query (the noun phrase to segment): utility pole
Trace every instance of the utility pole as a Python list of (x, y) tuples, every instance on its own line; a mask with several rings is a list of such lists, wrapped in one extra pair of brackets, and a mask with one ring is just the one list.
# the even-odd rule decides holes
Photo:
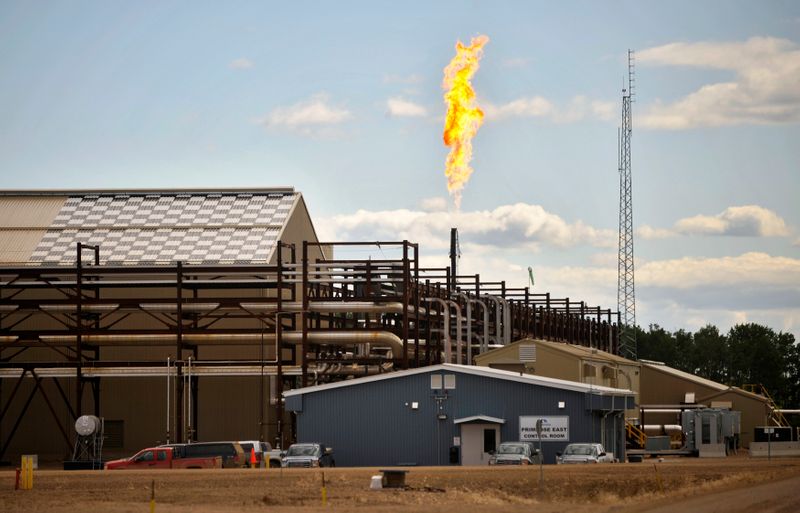
[(621, 356), (633, 359), (637, 358), (637, 348), (635, 332), (636, 320), (635, 305), (634, 265), (633, 215), (631, 169), (632, 106), (634, 94), (634, 52), (628, 49), (628, 87), (622, 89), (622, 112), (618, 140), (620, 192), (619, 203), (618, 288), (618, 309), (621, 315), (619, 342), (619, 352)]

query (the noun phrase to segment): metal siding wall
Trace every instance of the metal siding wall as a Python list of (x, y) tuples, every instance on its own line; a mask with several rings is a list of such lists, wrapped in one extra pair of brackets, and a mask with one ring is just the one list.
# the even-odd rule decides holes
[[(338, 466), (376, 466), (412, 463), (419, 465), (448, 465), (448, 452), (454, 437), (460, 435), (460, 427), (452, 423), (456, 419), (481, 414), (505, 419), (506, 423), (501, 428), (501, 442), (519, 439), (519, 417), (523, 415), (569, 416), (570, 442), (600, 441), (600, 418), (586, 409), (587, 401), (584, 393), (508, 381), (500, 379), (457, 373), (455, 390), (448, 391), (448, 399), (444, 401), (442, 411), (448, 418), (444, 421), (437, 421), (437, 405), (430, 387), (430, 373), (425, 373), (306, 394), (303, 400), (303, 412), (298, 414), (298, 442), (322, 442), (333, 447)], [(567, 442), (542, 442), (545, 462), (554, 463), (556, 451), (562, 451)], [(410, 405), (414, 401), (419, 402), (419, 410), (411, 410)], [(558, 409), (558, 401), (565, 401), (565, 409)], [(444, 374), (454, 373), (435, 371)]]

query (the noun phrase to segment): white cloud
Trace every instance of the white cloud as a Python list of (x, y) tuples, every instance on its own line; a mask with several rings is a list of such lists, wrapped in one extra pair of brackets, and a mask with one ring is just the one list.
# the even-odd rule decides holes
[(254, 68), (254, 63), (248, 59), (243, 57), (240, 57), (230, 62), (229, 67), (233, 69), (238, 69), (240, 70)]
[(489, 102), (484, 102), (483, 106), (487, 119), (498, 120), (515, 117), (545, 118), (558, 123), (573, 123), (589, 118), (606, 121), (614, 119), (615, 103), (597, 100), (591, 100), (583, 95), (577, 95), (571, 99), (569, 103), (560, 108), (542, 96), (523, 97), (501, 105), (495, 105)]
[(448, 200), (444, 197), (432, 197), (430, 198), (425, 198), (421, 200), (419, 205), (421, 210), (428, 212), (435, 212), (446, 211), (448, 206)]
[(647, 262), (636, 270), (637, 285), (645, 287), (661, 287), (675, 289), (688, 289), (712, 286), (725, 287), (757, 286), (762, 287), (788, 287), (800, 291), (800, 260), (787, 257), (772, 256), (765, 253), (751, 252), (739, 256), (712, 258), (696, 258), (686, 257), (679, 259)]
[(637, 59), (644, 64), (671, 66), (684, 66), (732, 71), (735, 75), (731, 81), (707, 84), (683, 98), (668, 104), (657, 102), (646, 109), (638, 121), (645, 127), (675, 130), (706, 126), (718, 126), (744, 124), (771, 124), (800, 122), (800, 46), (790, 40), (767, 37), (754, 37), (742, 42), (723, 42), (673, 43), (637, 52)]
[(636, 233), (645, 239), (657, 239), (683, 235), (747, 236), (752, 237), (781, 237), (789, 235), (789, 231), (784, 220), (773, 211), (756, 205), (729, 207), (715, 216), (699, 215), (678, 220), (672, 229), (660, 229), (651, 227), (647, 225), (640, 227)]
[[(613, 247), (616, 243), (615, 231), (595, 228), (578, 221), (570, 224), (558, 216), (544, 210), (541, 206), (518, 203), (498, 207), (490, 211), (450, 212), (440, 210), (430, 211), (416, 211), (404, 209), (385, 211), (372, 211), (360, 210), (352, 214), (320, 219), (315, 223), (323, 238), (330, 240), (399, 240), (406, 239), (421, 243), (426, 248), (448, 248), (450, 227), (458, 227), (462, 244), (471, 244), (476, 251), (489, 251), (495, 248), (524, 248), (535, 251), (541, 244), (562, 248), (586, 245), (601, 247)], [(440, 208), (442, 202), (426, 200), (422, 206)]]
[(271, 112), (260, 123), (271, 128), (286, 128), (303, 133), (313, 133), (315, 128), (339, 124), (352, 119), (352, 114), (347, 109), (330, 105), (328, 95), (321, 93), (308, 99), (289, 106), (276, 108)]
[(795, 240), (792, 245), (796, 247), (800, 247), (800, 238), (799, 238)]
[(643, 225), (636, 230), (636, 234), (643, 239), (648, 240), (668, 238), (677, 235), (675, 231), (667, 229), (655, 228), (648, 225)]
[(675, 229), (680, 233), (694, 235), (719, 235), (765, 237), (778, 236), (788, 236), (788, 231), (785, 221), (773, 211), (756, 205), (745, 205), (747, 206), (730, 207), (716, 216), (706, 216), (700, 215), (679, 220), (675, 225)]
[(427, 110), (422, 106), (399, 97), (394, 97), (387, 100), (387, 111), (390, 116), (395, 117), (423, 117), (427, 115)]

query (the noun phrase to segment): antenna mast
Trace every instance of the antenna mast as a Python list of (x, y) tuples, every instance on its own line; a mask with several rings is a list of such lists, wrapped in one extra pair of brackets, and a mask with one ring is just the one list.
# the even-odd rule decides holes
[(636, 360), (637, 348), (635, 332), (636, 320), (635, 305), (634, 265), (633, 215), (632, 198), (631, 163), (632, 106), (634, 94), (634, 52), (628, 49), (628, 87), (622, 89), (622, 123), (619, 132), (618, 150), (620, 187), (619, 218), (618, 274), (618, 307), (620, 318), (619, 355)]

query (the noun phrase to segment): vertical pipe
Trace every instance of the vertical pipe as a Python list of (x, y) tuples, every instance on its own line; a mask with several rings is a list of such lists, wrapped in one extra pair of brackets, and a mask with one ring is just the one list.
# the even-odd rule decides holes
[(403, 244), (403, 297), (402, 302), (403, 306), (402, 323), (403, 321), (402, 334), (403, 341), (402, 368), (408, 370), (408, 343), (409, 331), (408, 327), (409, 319), (409, 314), (408, 312), (410, 304), (409, 296), (410, 280), (410, 264), (408, 252), (408, 241), (404, 239)]
[(416, 243), (414, 246), (414, 281), (413, 281), (415, 289), (414, 298), (415, 313), (414, 317), (415, 325), (414, 335), (415, 345), (415, 366), (420, 367), (420, 350), (419, 346), (420, 336), (420, 294), (419, 271), (419, 248)]
[(77, 246), (76, 275), (77, 273), (76, 286), (76, 326), (77, 330), (76, 337), (76, 345), (75, 349), (76, 353), (76, 417), (82, 416), (82, 395), (83, 389), (82, 385), (83, 381), (82, 374), (82, 336), (83, 332), (82, 311), (82, 250), (83, 244), (78, 241)]
[(171, 376), (170, 367), (170, 358), (168, 355), (167, 359), (166, 390), (166, 443), (169, 444), (170, 442), (170, 392), (170, 374)]
[(187, 441), (190, 442), (194, 441), (192, 430), (192, 415), (193, 417), (192, 408), (193, 397), (192, 390), (192, 356), (188, 356), (188, 360), (187, 379), (188, 385), (187, 416), (188, 427), (187, 432)]
[[(275, 357), (277, 362), (276, 388), (274, 392), (270, 388), (276, 396), (276, 410), (278, 445), (283, 449), (283, 409), (282, 396), (283, 388), (282, 341), (282, 327), (276, 314), (275, 320), (276, 340), (276, 353)], [(282, 242), (279, 240), (277, 250), (277, 312), (282, 311), (283, 291), (283, 283)], [(292, 263), (294, 263), (294, 257), (292, 257)], [(292, 256), (294, 251), (292, 246)], [(267, 462), (267, 467), (269, 466), (269, 462)], [(294, 292), (294, 285), (292, 289)]]
[(302, 334), (302, 353), (301, 357), (302, 385), (304, 387), (308, 385), (308, 361), (307, 357), (308, 349), (308, 332), (306, 318), (309, 304), (308, 291), (308, 241), (303, 240), (302, 261), (302, 310), (300, 314)]
[(182, 261), (176, 261), (176, 305), (177, 309), (176, 330), (176, 382), (179, 388), (175, 395), (176, 403), (175, 407), (176, 415), (176, 426), (181, 426), (181, 430), (175, 430), (176, 443), (183, 442), (186, 431), (186, 421), (184, 417), (185, 403), (184, 404), (185, 384), (185, 379), (180, 379), (182, 367), (177, 363), (183, 359), (182, 324), (182, 286), (183, 278)]
[(450, 280), (448, 283), (449, 292), (455, 292), (457, 285), (457, 257), (457, 228), (451, 228), (450, 239)]

